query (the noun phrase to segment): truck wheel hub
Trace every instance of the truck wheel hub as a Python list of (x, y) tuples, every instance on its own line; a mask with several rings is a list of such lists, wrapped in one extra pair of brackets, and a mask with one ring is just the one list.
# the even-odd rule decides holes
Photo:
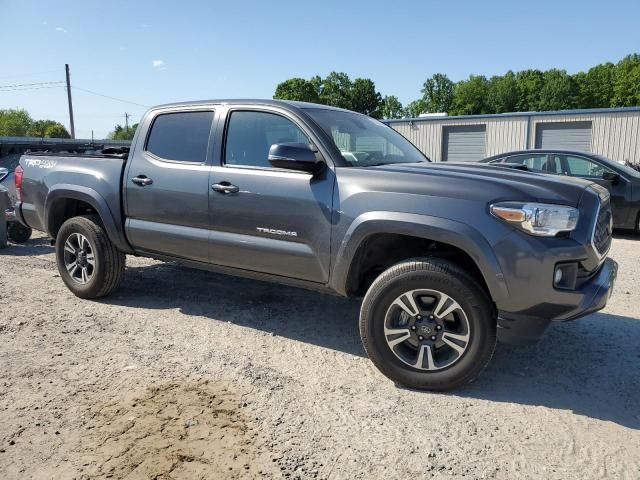
[(418, 289), (405, 292), (393, 301), (387, 310), (384, 321), (384, 335), (388, 346), (394, 355), (405, 364), (420, 370), (439, 370), (450, 366), (459, 361), (466, 351), (471, 338), (470, 323), (465, 311), (457, 301), (445, 293), (430, 289)]
[(417, 331), (419, 335), (421, 335), (425, 337), (430, 337), (435, 331), (435, 326), (429, 325), (421, 325), (419, 326), (418, 326), (416, 331)]

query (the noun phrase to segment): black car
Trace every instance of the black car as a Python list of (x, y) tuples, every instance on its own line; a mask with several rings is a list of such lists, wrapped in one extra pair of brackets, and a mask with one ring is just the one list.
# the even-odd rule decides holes
[(611, 198), (614, 227), (624, 229), (634, 229), (640, 232), (640, 172), (631, 167), (612, 160), (600, 155), (585, 152), (565, 150), (534, 149), (509, 152), (483, 159), (480, 163), (504, 163), (522, 165), (526, 166), (528, 170), (547, 173), (587, 179), (603, 186), (609, 190)]

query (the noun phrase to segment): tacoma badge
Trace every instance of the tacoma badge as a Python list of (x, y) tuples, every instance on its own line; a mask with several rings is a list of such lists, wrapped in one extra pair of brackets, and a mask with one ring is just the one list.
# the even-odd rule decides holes
[(288, 231), (276, 229), (267, 228), (263, 227), (256, 227), (256, 228), (259, 232), (264, 233), (275, 235), (283, 236), (296, 237), (298, 236), (297, 232), (293, 231)]

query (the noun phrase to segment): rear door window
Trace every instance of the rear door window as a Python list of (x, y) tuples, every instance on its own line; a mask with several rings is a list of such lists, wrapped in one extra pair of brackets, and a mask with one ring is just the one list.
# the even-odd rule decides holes
[(192, 111), (190, 112), (183, 112), (160, 114), (154, 120), (147, 142), (146, 151), (162, 159), (180, 162), (199, 163), (205, 163), (213, 115), (213, 111)]

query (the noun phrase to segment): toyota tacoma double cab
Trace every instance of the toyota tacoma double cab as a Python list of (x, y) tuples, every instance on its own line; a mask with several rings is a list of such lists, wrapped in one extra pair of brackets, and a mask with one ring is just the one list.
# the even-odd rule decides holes
[(24, 154), (15, 175), (17, 196), (16, 217), (25, 225), (45, 232), (54, 240), (58, 269), (65, 284), (78, 297), (89, 299), (106, 296), (121, 284), (127, 254), (181, 262), (187, 266), (282, 283), (345, 296), (363, 297), (359, 326), (365, 351), (379, 370), (399, 385), (436, 391), (449, 390), (473, 380), (489, 362), (497, 341), (530, 342), (539, 339), (551, 321), (570, 321), (605, 307), (617, 272), (617, 264), (607, 257), (611, 242), (611, 211), (608, 191), (592, 182), (548, 176), (497, 165), (431, 163), (417, 148), (393, 129), (365, 115), (316, 104), (263, 100), (221, 100), (172, 104), (151, 108), (142, 118), (129, 150), (106, 150), (96, 155)]

